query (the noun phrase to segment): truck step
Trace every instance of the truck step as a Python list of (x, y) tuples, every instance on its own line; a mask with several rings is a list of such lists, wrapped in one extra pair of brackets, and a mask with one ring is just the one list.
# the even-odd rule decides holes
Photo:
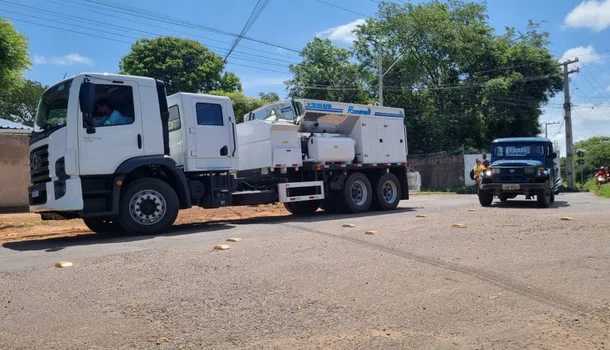
[(269, 191), (246, 191), (236, 192), (232, 193), (232, 203), (234, 206), (245, 205), (252, 205), (273, 203), (278, 201), (278, 196), (276, 191), (267, 190)]

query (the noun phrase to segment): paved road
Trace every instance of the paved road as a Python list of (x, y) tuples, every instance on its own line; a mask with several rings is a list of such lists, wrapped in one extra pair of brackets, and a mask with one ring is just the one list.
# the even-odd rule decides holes
[[(551, 209), (537, 209), (533, 202), (514, 202), (481, 209), (475, 196), (419, 196), (403, 203), (400, 209), (389, 214), (360, 216), (335, 216), (322, 213), (311, 218), (269, 218), (183, 227), (167, 235), (109, 239), (86, 237), (3, 244), (0, 250), (0, 349), (113, 349), (117, 348), (202, 349), (262, 348), (425, 349), (602, 349), (610, 347), (610, 203), (587, 194), (561, 194)], [(212, 251), (213, 246), (232, 236), (244, 239), (226, 251)], [(71, 260), (75, 266), (60, 270), (52, 267), (57, 260)], [(379, 236), (366, 236), (363, 231), (377, 229)], [(466, 223), (467, 229), (450, 228), (453, 223)], [(560, 221), (562, 216), (573, 216), (576, 221)], [(355, 228), (341, 228), (344, 223), (356, 224)]]

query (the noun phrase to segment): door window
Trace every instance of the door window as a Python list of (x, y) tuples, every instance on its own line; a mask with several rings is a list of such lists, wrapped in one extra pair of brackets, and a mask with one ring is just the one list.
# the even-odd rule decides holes
[[(135, 119), (134, 104), (134, 98), (133, 91), (131, 86), (97, 84), (95, 84), (95, 111), (93, 115), (93, 123), (95, 127), (103, 127), (112, 126), (133, 124)], [(83, 123), (85, 127), (88, 123)]]
[(169, 132), (175, 131), (180, 129), (181, 127), (180, 114), (178, 105), (174, 105), (169, 108), (169, 118), (168, 122), (169, 126), (168, 128)]
[(198, 125), (211, 126), (223, 126), (223, 118), (221, 105), (217, 104), (207, 103), (196, 103), (196, 107), (197, 121)]

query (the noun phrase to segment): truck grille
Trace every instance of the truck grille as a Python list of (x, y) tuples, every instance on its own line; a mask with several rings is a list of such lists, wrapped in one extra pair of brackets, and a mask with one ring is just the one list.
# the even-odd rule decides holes
[(49, 158), (48, 145), (44, 145), (31, 151), (29, 161), (30, 159), (30, 176), (32, 184), (38, 184), (45, 183), (50, 181)]
[(494, 181), (504, 183), (525, 183), (532, 182), (533, 174), (525, 174), (525, 168), (521, 167), (514, 168), (501, 168), (500, 174), (494, 176)]

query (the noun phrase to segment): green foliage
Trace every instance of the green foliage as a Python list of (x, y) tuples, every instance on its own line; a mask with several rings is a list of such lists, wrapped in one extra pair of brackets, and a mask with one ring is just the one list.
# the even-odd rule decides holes
[(29, 69), (30, 63), (28, 53), (28, 49), (27, 38), (21, 34), (14, 28), (10, 22), (0, 18), (0, 86), (5, 92), (21, 80), (22, 74), (25, 70)]
[(601, 197), (608, 198), (610, 199), (610, 184), (605, 184), (603, 185), (598, 189), (594, 179), (590, 179), (581, 187), (585, 189), (585, 191), (586, 191), (594, 193), (599, 196)]
[(498, 137), (533, 136), (539, 133), (538, 117), (542, 114), (540, 108), (563, 87), (561, 79), (549, 75), (560, 71), (548, 50), (548, 33), (538, 32), (538, 24), (530, 22), (524, 34), (508, 27), (504, 35), (497, 35), (487, 22), (486, 5), (456, 0), (442, 2), (433, 0), (428, 2), (399, 4), (390, 2), (382, 2), (379, 7), (378, 20), (370, 19), (356, 30), (357, 39), (354, 45), (354, 53), (361, 65), (361, 70), (370, 72), (367, 86), (374, 92), (378, 86), (376, 74), (381, 46), (383, 66), (387, 68), (396, 63), (384, 77), (384, 105), (405, 108), (405, 122), (410, 133), (409, 145), (411, 153), (426, 153), (459, 148), (487, 149), (492, 140)]
[(274, 92), (266, 93), (261, 92), (260, 94), (259, 92), (259, 98), (264, 101), (264, 102), (269, 103), (275, 102), (280, 100), (280, 95)]
[(575, 152), (574, 156), (576, 177), (579, 178), (581, 170), (582, 168), (585, 178), (591, 178), (598, 171), (600, 167), (610, 166), (610, 137), (595, 137), (575, 143), (575, 150), (582, 149), (586, 151), (584, 159), (586, 164), (582, 165), (578, 165), (578, 157)]
[(252, 98), (245, 95), (241, 92), (232, 92), (216, 91), (212, 91), (208, 94), (220, 96), (225, 96), (230, 98), (232, 102), (236, 120), (236, 123), (240, 123), (243, 122), (243, 116), (247, 113), (264, 105), (266, 102), (256, 98)]
[(294, 98), (304, 98), (356, 103), (368, 103), (372, 101), (366, 88), (366, 84), (369, 73), (359, 69), (358, 65), (352, 62), (352, 55), (348, 50), (334, 46), (330, 40), (317, 38), (307, 44), (300, 54), (303, 59), (301, 63), (289, 65), (289, 69), (293, 74), (293, 78), (287, 82), (288, 96)]
[(242, 87), (240, 79), (234, 73), (230, 72), (224, 72), (220, 80), (219, 85), (217, 90), (228, 92), (242, 92)]
[(0, 97), (0, 116), (1, 116), (15, 122), (21, 123), (28, 126), (33, 126), (38, 106), (39, 100), (46, 88), (40, 82), (28, 80), (19, 82), (19, 84), (8, 90)]
[(151, 77), (165, 82), (167, 93), (172, 94), (178, 92), (206, 92), (214, 90), (235, 91), (241, 91), (241, 84), (236, 76), (232, 73), (222, 73), (225, 64), (220, 56), (209, 50), (198, 42), (193, 40), (173, 37), (160, 37), (153, 39), (141, 39), (131, 46), (131, 52), (122, 58), (119, 65), (121, 74), (137, 75)]

